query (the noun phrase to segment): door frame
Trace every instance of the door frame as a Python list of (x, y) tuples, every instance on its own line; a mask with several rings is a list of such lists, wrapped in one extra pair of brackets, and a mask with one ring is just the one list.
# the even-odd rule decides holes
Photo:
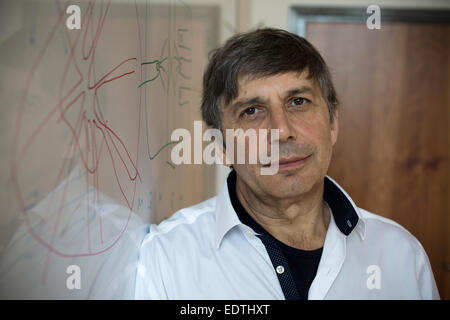
[[(365, 24), (367, 19), (371, 15), (366, 12), (367, 7), (323, 7), (301, 6), (291, 6), (289, 14), (289, 31), (306, 38), (306, 27), (308, 22), (344, 23), (352, 22)], [(381, 29), (384, 22), (399, 22), (416, 23), (439, 24), (450, 24), (450, 10), (440, 9), (416, 9), (394, 8), (385, 8), (380, 7), (381, 11)]]

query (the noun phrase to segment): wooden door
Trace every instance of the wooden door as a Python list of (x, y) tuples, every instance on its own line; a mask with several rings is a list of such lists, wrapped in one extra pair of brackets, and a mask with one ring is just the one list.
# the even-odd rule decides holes
[(322, 54), (331, 70), (340, 101), (340, 133), (329, 172), (350, 194), (358, 206), (396, 221), (417, 237), (427, 252), (442, 299), (450, 299), (450, 246), (449, 227), (450, 178), (449, 165), (450, 147), (449, 143), (450, 101), (450, 28), (449, 24), (383, 23), (381, 30), (370, 30), (362, 23), (332, 23), (308, 22), (305, 35)]

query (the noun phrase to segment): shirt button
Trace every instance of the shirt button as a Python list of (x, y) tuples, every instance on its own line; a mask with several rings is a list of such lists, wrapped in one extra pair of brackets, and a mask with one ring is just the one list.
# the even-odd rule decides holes
[(247, 229), (246, 234), (247, 236), (251, 238), (252, 236), (253, 238), (254, 233), (252, 231), (248, 230)]
[(276, 271), (279, 275), (280, 274), (284, 273), (284, 271), (285, 271), (283, 266), (279, 265), (281, 266), (277, 266)]

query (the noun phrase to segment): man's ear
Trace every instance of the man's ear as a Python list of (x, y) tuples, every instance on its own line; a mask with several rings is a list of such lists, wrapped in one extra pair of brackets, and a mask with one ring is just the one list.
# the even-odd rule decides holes
[(339, 131), (339, 110), (336, 105), (333, 114), (333, 118), (331, 122), (330, 123), (331, 135), (332, 145), (334, 146), (337, 140)]

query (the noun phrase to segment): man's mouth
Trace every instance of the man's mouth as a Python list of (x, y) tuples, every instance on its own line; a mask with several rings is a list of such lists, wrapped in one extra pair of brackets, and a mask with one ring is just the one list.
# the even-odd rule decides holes
[(278, 164), (278, 169), (279, 171), (284, 170), (296, 169), (304, 165), (308, 159), (312, 156), (310, 155), (306, 156), (294, 156), (281, 158), (277, 161), (276, 161), (264, 166), (265, 167), (273, 166), (277, 166)]

